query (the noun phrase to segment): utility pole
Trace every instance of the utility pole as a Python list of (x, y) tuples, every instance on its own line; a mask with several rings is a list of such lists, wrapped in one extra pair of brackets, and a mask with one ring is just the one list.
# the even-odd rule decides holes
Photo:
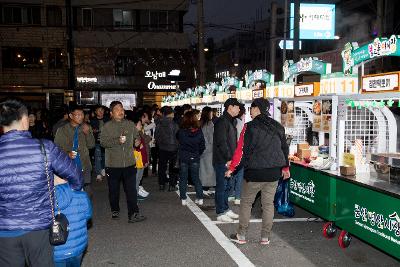
[(72, 11), (71, 0), (66, 0), (66, 17), (67, 39), (67, 45), (68, 67), (68, 90), (74, 90), (75, 86), (75, 79), (74, 58), (74, 53), (73, 34), (72, 15)]
[(199, 85), (204, 87), (205, 83), (205, 57), (204, 52), (205, 54), (204, 47), (204, 15), (203, 4), (203, 0), (198, 0), (197, 3), (198, 23), (198, 53), (199, 73)]
[(275, 67), (276, 47), (276, 33), (277, 13), (277, 4), (275, 1), (271, 3), (271, 16), (270, 35), (270, 46), (269, 44), (270, 52), (270, 64), (269, 71), (273, 74), (275, 74)]
[(298, 62), (300, 60), (299, 45), (300, 25), (300, 0), (295, 0), (294, 3), (294, 35), (293, 54), (293, 58), (294, 62)]

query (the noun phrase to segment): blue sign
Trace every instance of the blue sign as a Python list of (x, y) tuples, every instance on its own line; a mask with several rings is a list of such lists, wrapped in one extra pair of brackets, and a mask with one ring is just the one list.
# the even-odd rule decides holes
[[(301, 3), (300, 6), (300, 39), (334, 39), (335, 35), (335, 4), (313, 4)], [(291, 3), (290, 20), (290, 38), (294, 39), (294, 5), (295, 4)]]

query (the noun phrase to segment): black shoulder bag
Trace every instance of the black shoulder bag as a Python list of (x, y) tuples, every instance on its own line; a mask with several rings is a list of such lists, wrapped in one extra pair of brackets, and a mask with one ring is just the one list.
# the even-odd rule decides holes
[[(52, 219), (52, 223), (49, 229), (49, 240), (51, 245), (56, 246), (61, 245), (66, 243), (68, 236), (69, 232), (68, 225), (69, 227), (69, 222), (66, 216), (60, 212), (57, 199), (55, 195), (55, 187), (53, 184), (53, 190), (51, 190), (51, 185), (49, 172), (48, 167), (48, 163), (47, 154), (43, 142), (40, 140), (41, 151), (44, 157), (45, 169), (47, 180), (51, 207)], [(57, 215), (55, 215), (53, 197), (54, 197), (58, 211)]]

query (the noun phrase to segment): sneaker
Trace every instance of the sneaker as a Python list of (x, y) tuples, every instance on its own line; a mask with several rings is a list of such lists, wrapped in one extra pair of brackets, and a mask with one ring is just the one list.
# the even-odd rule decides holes
[(231, 202), (233, 202), (235, 199), (235, 197), (228, 197), (228, 201)]
[(187, 206), (187, 200), (186, 199), (183, 199), (181, 200), (182, 206)]
[(105, 169), (103, 169), (101, 170), (101, 174), (104, 178), (106, 175)]
[(115, 211), (113, 212), (112, 213), (112, 219), (119, 219), (119, 212)]
[(267, 238), (261, 238), (260, 243), (262, 245), (269, 245), (270, 244), (270, 240)]
[(197, 199), (196, 198), (195, 203), (201, 206), (203, 205), (203, 199)]
[(238, 244), (245, 244), (248, 242), (244, 239), (239, 238), (238, 234), (232, 234), (230, 235), (230, 239), (233, 243), (234, 242)]
[(240, 199), (235, 199), (234, 204), (236, 205), (240, 205)]
[(99, 175), (96, 176), (96, 181), (101, 182), (103, 180), (103, 176), (99, 174)]
[(143, 221), (147, 218), (146, 217), (138, 213), (134, 213), (134, 214), (128, 217), (128, 223), (134, 223)]
[(239, 217), (239, 215), (235, 213), (231, 210), (229, 210), (224, 214), (227, 216), (231, 218), (232, 219), (238, 219)]
[(144, 190), (143, 186), (139, 186), (139, 190), (138, 194), (146, 198), (147, 197), (149, 196), (149, 192), (148, 192), (145, 190)]
[(227, 222), (230, 223), (234, 222), (234, 220), (225, 214), (221, 215), (217, 217), (217, 221), (223, 222)]
[(148, 198), (138, 194), (137, 199), (139, 201), (143, 201), (147, 199)]

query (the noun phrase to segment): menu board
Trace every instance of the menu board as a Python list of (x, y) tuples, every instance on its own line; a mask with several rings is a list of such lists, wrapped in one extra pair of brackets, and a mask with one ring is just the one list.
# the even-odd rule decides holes
[(322, 105), (321, 100), (314, 100), (313, 107), (312, 112), (313, 110), (313, 123), (312, 130), (317, 132), (321, 131), (321, 124), (322, 126), (321, 119), (321, 115)]
[(332, 125), (332, 100), (322, 100), (322, 120), (321, 124), (322, 128), (321, 131), (324, 132), (330, 132)]
[(288, 109), (288, 105), (287, 101), (282, 101), (281, 104), (281, 123), (283, 127), (287, 127), (287, 123)]
[(294, 127), (295, 119), (295, 112), (294, 101), (287, 101), (287, 117), (286, 126), (289, 127)]

